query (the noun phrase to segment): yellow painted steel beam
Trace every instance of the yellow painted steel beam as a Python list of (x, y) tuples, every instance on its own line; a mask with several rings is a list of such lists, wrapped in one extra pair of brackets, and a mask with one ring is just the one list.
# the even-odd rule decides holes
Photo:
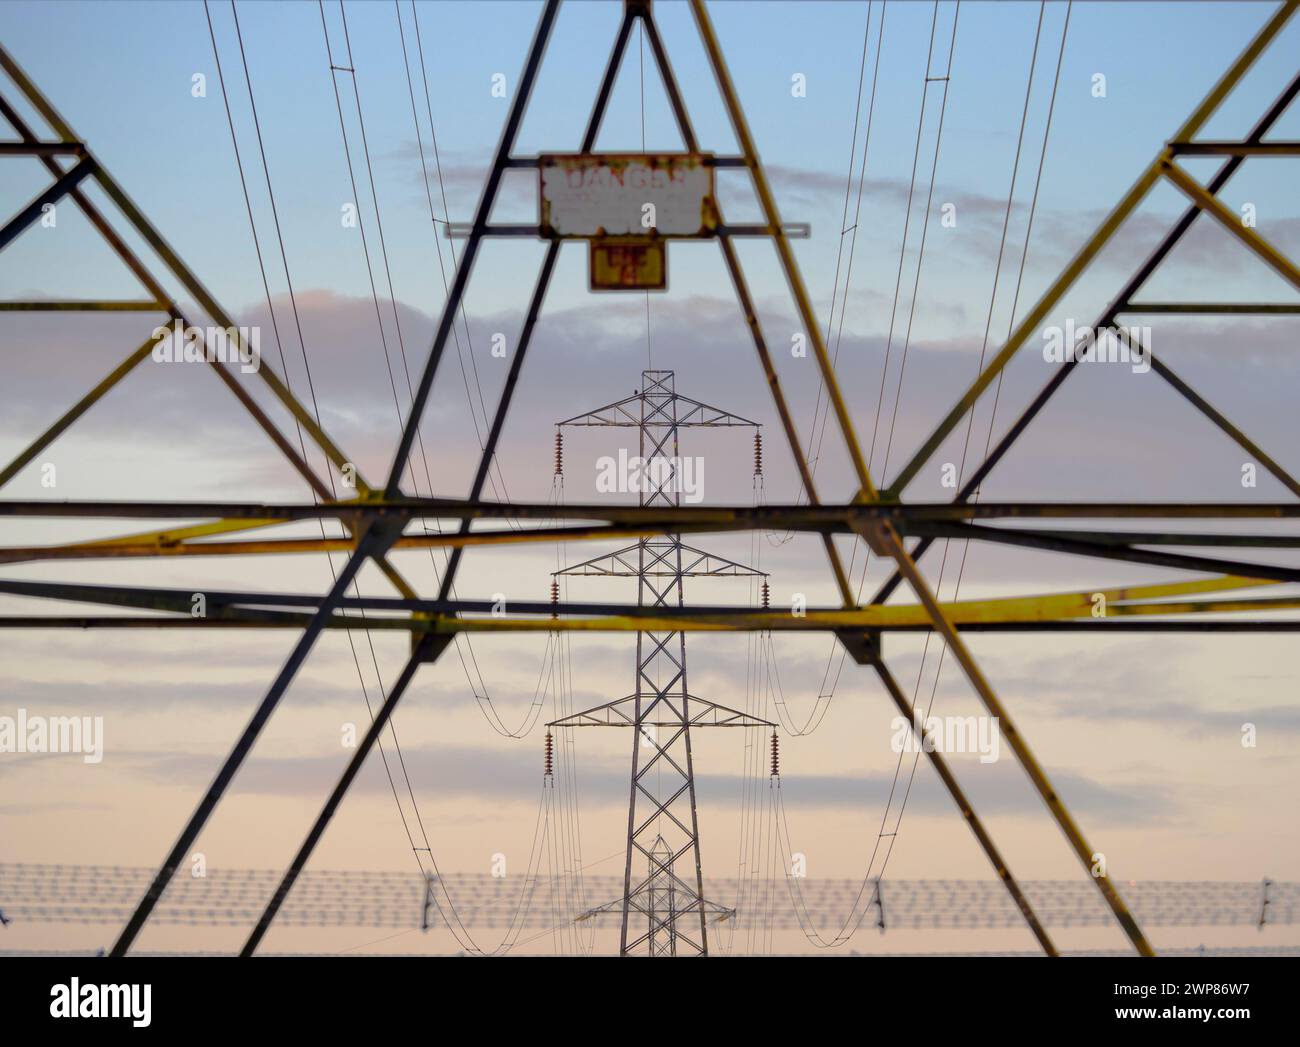
[[(20, 547), (0, 548), (0, 564), (51, 560), (128, 559), (183, 556), (248, 555), (336, 552), (349, 553), (356, 549), (356, 538), (320, 539), (288, 539), (238, 542), (234, 541), (192, 542), (187, 539), (245, 531), (294, 522), (280, 518), (223, 518), (218, 520), (185, 528), (146, 532), (117, 538), (50, 547)], [(419, 595), (391, 563), (387, 556), (376, 558), (376, 564), (404, 598), (413, 599)], [(432, 547), (435, 543), (420, 541), (417, 536), (408, 547)], [(355, 534), (358, 525), (344, 518), (343, 524)]]
[[(276, 555), (350, 551), (356, 546), (352, 538), (301, 538), (197, 542), (191, 540), (300, 522), (309, 517), (223, 517), (201, 524), (58, 545), (0, 547), (0, 564), (54, 560), (210, 556)], [(678, 533), (722, 533), (753, 528), (780, 527), (824, 534), (835, 531), (850, 534), (854, 507), (850, 507), (847, 523), (833, 517), (809, 518), (800, 505), (769, 519), (752, 522), (725, 512), (720, 521), (694, 517), (684, 521), (667, 521), (660, 510), (631, 514), (645, 516), (651, 522), (641, 526), (600, 525), (478, 531), (404, 536), (393, 544), (394, 550), (613, 540), (661, 535), (669, 525)], [(1211, 506), (1207, 515), (1250, 518), (1273, 518), (1281, 515), (1266, 505)], [(1199, 506), (1168, 506), (1168, 516), (1204, 518), (1208, 512)], [(351, 512), (337, 517), (351, 530), (371, 506), (350, 502), (340, 504), (355, 508), (355, 520)], [(1089, 515), (1081, 507), (1051, 507), (1041, 515), (1050, 518)], [(1106, 509), (1119, 515), (1148, 517), (1166, 511), (1164, 507), (1145, 506), (1137, 514)], [(959, 519), (961, 506), (943, 506), (954, 511), (935, 519)], [(426, 515), (435, 516), (450, 510), (436, 507)]]
[[(145, 558), (181, 556), (246, 555), (323, 552), (353, 552), (357, 543), (355, 538), (321, 539), (286, 539), (255, 542), (190, 542), (189, 539), (252, 530), (294, 522), (280, 518), (224, 518), (189, 527), (152, 531), (114, 538), (50, 547), (22, 547), (0, 548), (0, 564), (50, 560), (67, 560)], [(376, 564), (403, 598), (414, 599), (419, 595), (390, 562), (387, 556), (376, 558)], [(355, 535), (358, 524), (343, 518), (342, 523)], [(435, 545), (415, 539), (410, 547)]]
[[(1094, 596), (1106, 598), (1106, 616), (1217, 613), (1237, 611), (1287, 610), (1300, 608), (1300, 597), (1222, 601), (1138, 602), (1149, 595), (1165, 599), (1171, 596), (1257, 587), (1264, 584), (1254, 579), (1227, 577), (1182, 583), (1024, 597), (937, 603), (951, 624), (1002, 624), (1085, 619), (1093, 616)], [(618, 615), (595, 617), (525, 618), (493, 617), (460, 619), (471, 631), (530, 631), (548, 628), (579, 631), (819, 631), (932, 624), (932, 612), (923, 604), (887, 605), (829, 610), (810, 610), (800, 617), (783, 610), (753, 611), (741, 607), (726, 616), (674, 615), (667, 613), (653, 617)]]
[[(1276, 611), (1300, 607), (1300, 594), (1285, 597), (1173, 602), (1175, 598), (1261, 588), (1280, 583), (1230, 576), (1089, 591), (1041, 594), (941, 603), (949, 619), (961, 625), (1030, 623), (1085, 619), (1094, 615), (1098, 597), (1105, 598), (1105, 617), (1130, 614), (1173, 615), (1233, 611)], [(614, 604), (607, 613), (567, 609), (562, 603), (557, 611), (563, 616), (553, 620), (551, 608), (535, 617), (470, 619), (505, 624), (489, 626), (506, 630), (551, 625), (560, 630), (577, 621), (575, 628), (615, 631), (662, 629), (841, 631), (877, 628), (913, 628), (932, 624), (930, 614), (919, 604), (873, 604), (852, 608), (817, 608), (796, 616), (788, 609), (760, 610), (744, 606), (711, 610), (707, 615), (666, 609), (652, 617), (633, 616)], [(188, 613), (188, 595), (152, 595), (143, 601), (109, 587), (103, 594), (78, 587), (53, 587), (34, 593), (18, 589), (16, 594), (45, 599), (139, 607)], [(260, 614), (259, 594), (251, 592), (229, 607)], [(407, 608), (380, 604), (368, 608), (373, 614), (403, 613)], [(311, 606), (316, 598), (301, 594), (299, 606)], [(417, 617), (433, 612), (414, 610)]]
[(1163, 615), (1175, 616), (1206, 613), (1241, 613), (1300, 609), (1300, 597), (1277, 597), (1233, 600), (1169, 601), (1115, 605), (1109, 608), (1108, 615), (1113, 616), (1140, 616)]
[[(928, 626), (940, 632), (927, 608), (921, 607), (919, 613), (895, 614), (879, 605), (867, 605), (859, 609), (828, 611), (797, 618), (788, 614), (739, 613), (722, 617), (689, 616), (673, 617), (611, 616), (558, 618), (477, 617), (448, 619), (442, 630), (493, 633), (568, 632), (591, 633), (647, 633), (830, 632)], [(1204, 606), (1193, 601), (1169, 606), (1167, 613), (1160, 605), (1152, 604), (1110, 609), (1110, 617), (1168, 615), (1175, 617), (1199, 613), (1268, 612), (1300, 609), (1300, 598), (1250, 601), (1206, 601)], [(981, 622), (1011, 625), (1027, 622), (1087, 619), (1088, 612), (1051, 617), (1008, 614), (1001, 617), (990, 616), (966, 618), (959, 614), (946, 614), (951, 626), (970, 626)]]
[[(0, 547), (0, 564), (48, 560), (215, 556), (279, 555), (353, 551), (357, 543), (351, 538), (316, 538), (194, 542), (186, 539), (294, 522), (281, 519), (256, 521), (234, 519), (183, 529), (161, 531), (109, 540), (54, 546)], [(406, 536), (394, 542), (392, 548), (396, 550), (447, 548), (581, 540), (585, 537), (630, 539), (663, 535), (662, 529), (644, 528), (602, 527), (597, 529), (578, 529), (576, 533), (501, 531), (488, 534), (454, 533)]]
[(0, 312), (168, 312), (170, 307), (168, 302), (138, 299), (136, 300), (43, 300), (21, 301), (0, 301)]
[[(217, 520), (182, 528), (163, 529), (111, 538), (70, 544), (55, 548), (70, 553), (89, 551), (101, 551), (107, 555), (166, 555), (181, 550), (203, 549), (205, 545), (197, 544), (182, 545), (192, 539), (234, 533), (280, 525), (290, 522), (283, 519), (222, 518)], [(233, 544), (277, 544), (273, 543), (228, 543)], [(356, 543), (346, 542), (348, 549)], [(212, 546), (225, 543), (207, 543)]]
[(1254, 230), (1245, 226), (1240, 217), (1171, 159), (1167, 158), (1164, 163), (1162, 173), (1176, 186), (1203, 212), (1210, 216), (1294, 287), (1300, 291), (1300, 270), (1279, 250)]

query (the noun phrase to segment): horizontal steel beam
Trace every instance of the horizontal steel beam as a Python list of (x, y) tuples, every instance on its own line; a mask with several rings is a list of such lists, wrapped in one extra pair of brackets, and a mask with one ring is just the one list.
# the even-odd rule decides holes
[(0, 500), (0, 517), (175, 519), (225, 518), (261, 521), (267, 525), (309, 519), (407, 518), (493, 520), (583, 520), (662, 527), (670, 531), (689, 524), (728, 524), (741, 530), (771, 527), (818, 530), (872, 521), (887, 521), (897, 525), (912, 520), (945, 520), (1035, 518), (1078, 519), (1300, 519), (1300, 505), (1293, 502), (1210, 502), (1188, 503), (1128, 502), (1085, 503), (1081, 502), (890, 502), (810, 505), (802, 504), (658, 506), (596, 504), (500, 503), (443, 498), (377, 498), (342, 502), (306, 503), (261, 503), (239, 502)]
[(1174, 155), (1201, 156), (1300, 156), (1300, 141), (1263, 141), (1259, 142), (1237, 141), (1204, 140), (1188, 142), (1171, 142), (1168, 147)]
[[(968, 539), (1196, 571), (1226, 572), (1280, 580), (1300, 580), (1300, 568), (1150, 552), (1133, 546), (1157, 546), (1267, 548), (1300, 549), (1300, 535), (1273, 535), (1121, 531), (1051, 530), (973, 525), (965, 522), (912, 520), (894, 524), (907, 537)], [(55, 546), (0, 546), (0, 565), (45, 561), (314, 554), (352, 551), (356, 544), (354, 537), (241, 540), (179, 540), (154, 533), (134, 542), (129, 538)], [(598, 527), (567, 527), (532, 529), (494, 529), (485, 531), (408, 535), (393, 542), (392, 549), (401, 550), (530, 544), (633, 537), (654, 537), (661, 530), (607, 525)], [(685, 570), (683, 577), (769, 576), (768, 572), (754, 571), (711, 554), (709, 559), (723, 565)], [(600, 569), (598, 565), (620, 555), (614, 552), (551, 573), (559, 575), (637, 575), (637, 569)], [(734, 530), (733, 524), (682, 525), (683, 532)], [(824, 533), (848, 533), (845, 526), (819, 528)], [(675, 576), (677, 572), (666, 570), (658, 573)]]
[(1268, 303), (1142, 302), (1129, 302), (1116, 312), (1129, 315), (1140, 314), (1225, 315), (1291, 315), (1300, 314), (1300, 303)]
[[(1300, 633), (1300, 620), (1271, 620), (1267, 619), (1146, 621), (1125, 618), (1107, 621), (1082, 620), (966, 623), (961, 626), (964, 633), (1059, 633), (1072, 632), (1173, 633)], [(278, 629), (301, 630), (310, 620), (310, 614), (286, 613), (255, 620), (241, 617), (194, 619), (186, 617), (123, 616), (0, 616), (0, 629)], [(455, 621), (437, 624), (422, 618), (363, 618), (335, 614), (323, 627), (332, 629), (398, 631), (417, 633), (436, 631), (459, 632)], [(922, 633), (935, 631), (930, 623), (877, 624), (872, 630), (894, 633)], [(570, 631), (560, 623), (555, 631)]]
[(63, 155), (82, 156), (86, 151), (84, 144), (79, 142), (41, 142), (37, 141), (25, 142), (6, 141), (0, 143), (0, 158), (7, 157), (45, 156), (49, 157)]
[[(436, 616), (443, 622), (438, 629), (527, 631), (548, 630), (671, 631), (728, 629), (818, 631), (876, 627), (888, 624), (919, 624), (928, 620), (923, 606), (913, 604), (869, 605), (861, 608), (813, 607), (796, 614), (791, 608), (758, 608), (732, 605), (665, 607), (584, 602), (508, 601), (503, 609), (496, 601), (345, 596), (333, 600), (339, 609)], [(1062, 592), (943, 603), (942, 607), (955, 623), (1045, 621), (1093, 617), (1098, 594), (1107, 601), (1106, 616), (1191, 614), (1294, 609), (1300, 606), (1300, 597), (1169, 601), (1173, 597), (1185, 597), (1279, 584), (1245, 577), (1226, 577), (1078, 592)], [(172, 612), (190, 618), (196, 593), (188, 589), (103, 585), (0, 579), (0, 593), (14, 596)], [(253, 623), (277, 617), (274, 608), (316, 611), (322, 599), (319, 595), (202, 590), (205, 613), (222, 618), (245, 614)], [(450, 616), (466, 614), (488, 616), (452, 622)], [(532, 620), (507, 616), (534, 615)], [(365, 622), (401, 619), (360, 619)]]
[(170, 312), (170, 304), (163, 302), (144, 299), (140, 300), (54, 300), (0, 301), (0, 312), (97, 312), (102, 311), (125, 312)]
[[(773, 237), (777, 231), (776, 227), (755, 223), (720, 224), (704, 233), (689, 235), (665, 235), (659, 238), (661, 242), (670, 241), (678, 242), (707, 241), (722, 236), (765, 238)], [(547, 236), (540, 225), (528, 223), (499, 223), (485, 226), (480, 235), (495, 238), (525, 238), (581, 242), (600, 238), (585, 236)], [(789, 222), (782, 225), (779, 230), (789, 239), (808, 239), (812, 233), (809, 223), (799, 222)], [(442, 224), (445, 237), (451, 239), (468, 239), (473, 231), (472, 223), (447, 222)]]
[[(748, 166), (748, 162), (745, 157), (737, 155), (719, 155), (701, 154), (699, 158), (702, 166), (717, 168), (744, 168)], [(502, 161), (502, 166), (514, 169), (535, 169), (540, 166), (541, 156), (511, 156)]]

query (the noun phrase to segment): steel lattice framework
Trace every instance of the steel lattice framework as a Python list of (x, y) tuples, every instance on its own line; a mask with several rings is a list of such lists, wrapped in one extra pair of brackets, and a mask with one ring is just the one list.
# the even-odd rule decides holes
[[(1136, 951), (1153, 952), (1109, 877), (1092, 873), (1093, 850), (965, 643), (964, 631), (1297, 631), (1297, 620), (1248, 619), (1245, 614), (1300, 608), (1296, 596), (1240, 596), (1240, 591), (1300, 581), (1300, 569), (1183, 552), (1176, 548), (1300, 548), (1297, 535), (995, 526), (997, 520), (1295, 520), (1300, 503), (976, 503), (978, 488), (1084, 358), (1081, 343), (1010, 426), (950, 503), (903, 502), (907, 486), (1155, 186), (1168, 181), (1187, 197), (1190, 205), (1099, 316), (1093, 330), (1112, 331), (1123, 314), (1297, 314), (1300, 305), (1239, 302), (1152, 302), (1138, 298), (1148, 280), (1202, 214), (1300, 290), (1300, 268), (1219, 200), (1220, 192), (1248, 157), (1300, 156), (1300, 142), (1265, 140), (1300, 90), (1299, 72), (1241, 141), (1198, 141), (1198, 133), (1296, 13), (1299, 0), (1283, 2), (1011, 333), (974, 382), (885, 488), (871, 476), (722, 51), (702, 0), (691, 0), (691, 11), (741, 152), (713, 163), (747, 170), (765, 219), (761, 226), (727, 226), (719, 211), (713, 231), (741, 307), (808, 502), (760, 507), (539, 505), (486, 502), (482, 492), (562, 243), (550, 239), (478, 468), (466, 498), (408, 497), (399, 484), (483, 239), (537, 232), (493, 225), (489, 218), (507, 169), (537, 167), (537, 157), (515, 156), (514, 146), (556, 19), (559, 0), (549, 0), (543, 9), (392, 466), (382, 484), (357, 476), (357, 497), (340, 501), (249, 394), (233, 368), (219, 361), (212, 368), (321, 500), (309, 503), (2, 501), (5, 517), (174, 520), (162, 529), (87, 542), (3, 548), (0, 564), (79, 559), (346, 552), (349, 559), (326, 594), (207, 591), (208, 617), (190, 617), (190, 590), (0, 579), (2, 593), (135, 609), (140, 615), (4, 616), (5, 628), (289, 628), (302, 635), (182, 830), (113, 948), (116, 955), (129, 950), (324, 628), (380, 628), (410, 632), (412, 653), (249, 937), (244, 954), (256, 949), (412, 678), (460, 632), (810, 630), (835, 633), (858, 662), (872, 667), (901, 714), (914, 721), (912, 706), (882, 658), (882, 636), (892, 630), (934, 630), (951, 652)], [(786, 609), (522, 603), (507, 617), (491, 617), (489, 601), (451, 599), (452, 583), (465, 547), (512, 543), (631, 539), (762, 528), (819, 535), (843, 603), (795, 617)], [(235, 328), (227, 313), (8, 53), (0, 48), (0, 67), (54, 136), (42, 137), (0, 93), (0, 112), (18, 138), (0, 143), (0, 156), (37, 158), (54, 180), (0, 228), (0, 250), (36, 223), (46, 205), (69, 198), (139, 279), (148, 296), (134, 301), (9, 301), (4, 310), (128, 310), (193, 322), (117, 228), (124, 225), (147, 244), (159, 265), (219, 327)], [(845, 503), (824, 503), (817, 491), (733, 242), (739, 236), (770, 237), (787, 280), (855, 477), (856, 495)], [(942, 603), (916, 564), (939, 538), (968, 539), (1186, 571), (1185, 579), (1104, 591), (1109, 620), (1092, 620), (1093, 592), (1057, 593)], [(698, 153), (696, 136), (647, 0), (629, 0), (580, 148), (592, 152), (632, 27), (642, 23), (687, 150)], [(1049, 955), (1056, 948), (938, 751), (926, 753), (1030, 928)], [(152, 335), (0, 472), (6, 484), (151, 353)], [(1152, 357), (1152, 369), (1296, 496), (1300, 483), (1162, 360)], [(896, 566), (892, 577), (865, 606), (854, 599), (835, 536), (855, 536)], [(419, 596), (389, 561), (394, 549), (449, 547), (450, 561), (435, 599)], [(351, 461), (264, 362), (258, 374), (335, 469)], [(345, 538), (240, 537), (303, 519), (335, 519), (348, 530)], [(366, 562), (374, 561), (396, 588), (397, 597), (349, 597), (348, 587)], [(1224, 157), (1218, 172), (1203, 184), (1177, 162), (1186, 155)], [(454, 534), (407, 534), (408, 524), (422, 517), (458, 521)], [(917, 602), (885, 604), (904, 581)], [(92, 185), (107, 199), (107, 209), (87, 192)]]

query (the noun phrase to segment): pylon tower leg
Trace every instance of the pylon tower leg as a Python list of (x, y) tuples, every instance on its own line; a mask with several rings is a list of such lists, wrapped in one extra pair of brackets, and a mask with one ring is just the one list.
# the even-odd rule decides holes
[[(707, 936), (691, 739), (684, 633), (637, 633), (635, 714), (620, 951), (622, 956), (647, 951), (652, 955), (707, 955)], [(639, 456), (642, 462), (680, 463), (677, 409), (673, 371), (643, 371), (640, 396)], [(681, 607), (684, 602), (681, 536), (667, 535), (641, 539), (638, 548), (638, 605)], [(681, 483), (675, 467), (645, 478), (640, 487), (640, 505), (681, 505)], [(648, 871), (644, 877), (632, 873), (644, 866)]]

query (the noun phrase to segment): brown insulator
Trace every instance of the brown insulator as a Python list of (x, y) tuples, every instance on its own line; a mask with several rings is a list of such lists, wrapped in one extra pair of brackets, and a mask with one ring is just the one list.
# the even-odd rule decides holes
[(561, 430), (557, 430), (555, 436), (555, 463), (554, 472), (556, 476), (563, 476), (563, 438)]
[(551, 602), (553, 609), (551, 617), (554, 619), (558, 619), (558, 609), (560, 589), (558, 580), (553, 579), (551, 582), (551, 588), (550, 592), (551, 598)]
[(768, 581), (763, 581), (761, 589), (761, 605), (763, 609), (770, 609), (770, 589)]
[(553, 735), (548, 731), (545, 737), (545, 776), (549, 777), (553, 776)]
[(777, 732), (773, 731), (771, 738), (771, 777), (779, 777), (779, 745)]
[(762, 438), (761, 431), (756, 430), (754, 437), (754, 476), (762, 476), (763, 471), (762, 454)]

